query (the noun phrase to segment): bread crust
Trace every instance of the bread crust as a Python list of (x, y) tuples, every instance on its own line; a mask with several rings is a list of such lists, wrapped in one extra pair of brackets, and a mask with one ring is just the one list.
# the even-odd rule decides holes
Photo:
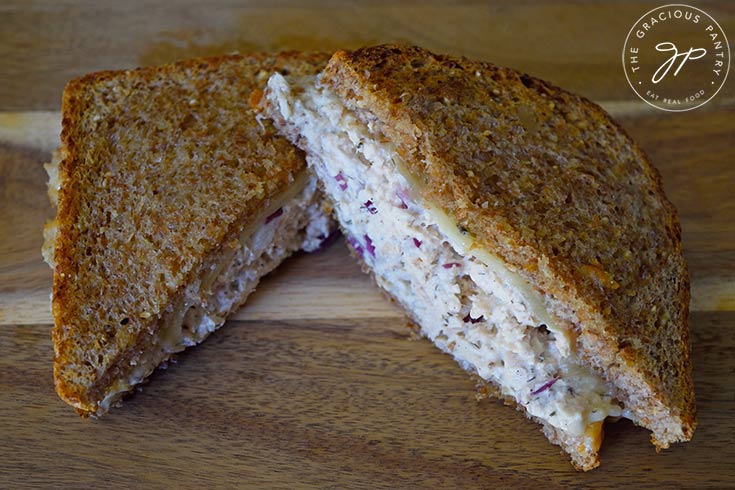
[(652, 442), (659, 448), (690, 439), (696, 424), (688, 326), (689, 278), (681, 247), (681, 229), (675, 210), (663, 192), (660, 175), (637, 144), (598, 105), (546, 82), (513, 70), (463, 58), (433, 54), (418, 47), (386, 45), (335, 53), (320, 79), (379, 136), (391, 141), (411, 173), (423, 184), (423, 198), (438, 205), (475, 238), (476, 243), (502, 259), (545, 295), (551, 314), (576, 325), (578, 349), (584, 361), (598, 369), (613, 386), (633, 421), (652, 430)]
[(196, 59), (155, 67), (93, 73), (68, 82), (63, 95), (58, 204), (54, 250), (54, 281), (52, 298), (55, 384), (58, 395), (83, 414), (94, 413), (109, 383), (128, 372), (131, 353), (145, 349), (150, 338), (155, 335), (162, 312), (201, 271), (201, 267), (244, 229), (247, 223), (293, 182), (294, 176), (305, 169), (303, 154), (278, 135), (267, 121), (259, 121), (247, 102), (252, 92), (261, 89), (274, 71), (316, 74), (327, 61), (328, 55), (288, 52), (276, 54), (233, 55)]

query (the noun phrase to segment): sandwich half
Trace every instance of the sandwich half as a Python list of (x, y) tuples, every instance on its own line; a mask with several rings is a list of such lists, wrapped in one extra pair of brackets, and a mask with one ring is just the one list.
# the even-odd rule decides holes
[(83, 415), (101, 415), (175, 353), (200, 342), (221, 325), (255, 288), (260, 278), (296, 250), (314, 250), (329, 233), (332, 223), (313, 174), (307, 170), (303, 153), (277, 134), (270, 123), (258, 120), (248, 100), (254, 90), (263, 88), (270, 73), (316, 74), (329, 59), (323, 56), (286, 53), (277, 55), (230, 56), (186, 61), (152, 68), (94, 73), (69, 82), (63, 94), (61, 146), (48, 166), (50, 199), (58, 206), (56, 220), (46, 225), (44, 256), (54, 270), (52, 299), (55, 385), (59, 396)]
[(643, 152), (599, 106), (550, 84), (512, 70), (462, 58), (436, 55), (416, 47), (386, 45), (336, 53), (320, 76), (272, 75), (259, 105), (285, 135), (306, 151), (307, 160), (322, 182), (351, 249), (382, 288), (405, 309), (427, 338), (485, 383), (484, 390), (511, 402), (540, 424), (550, 441), (563, 447), (579, 470), (597, 467), (604, 421), (624, 417), (652, 431), (652, 441), (658, 449), (690, 439), (696, 424), (688, 329), (689, 282), (680, 242), (680, 227), (674, 208), (663, 194), (660, 177)]

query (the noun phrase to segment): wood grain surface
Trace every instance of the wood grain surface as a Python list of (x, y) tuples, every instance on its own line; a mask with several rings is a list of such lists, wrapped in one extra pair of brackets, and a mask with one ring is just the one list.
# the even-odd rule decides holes
[[(631, 24), (648, 10), (664, 2), (462, 2), (448, 7), (441, 2), (345, 2), (313, 0), (303, 2), (161, 1), (100, 2), (11, 1), (0, 4), (0, 244), (0, 488), (623, 488), (732, 488), (735, 484), (735, 335), (735, 94), (732, 78), (713, 101), (699, 109), (676, 115), (649, 108), (629, 88), (620, 65), (620, 50)], [(413, 339), (399, 310), (383, 298), (348, 256), (341, 240), (319, 254), (297, 254), (264, 281), (246, 306), (204, 344), (186, 352), (108, 416), (97, 421), (79, 419), (53, 392), (49, 302), (51, 273), (40, 257), (42, 223), (53, 215), (46, 196), (43, 166), (58, 139), (60, 94), (67, 79), (89, 71), (152, 64), (205, 54), (285, 49), (336, 49), (389, 41), (415, 42), (433, 50), (467, 55), (524, 70), (602, 103), (642, 146), (662, 173), (666, 193), (679, 210), (693, 289), (691, 325), (699, 422), (693, 441), (656, 454), (646, 431), (624, 421), (607, 425), (601, 467), (583, 475), (574, 471), (557, 447), (550, 445), (534, 423), (497, 401), (476, 400), (472, 380), (427, 341)], [(717, 1), (696, 3), (735, 38), (735, 3)]]

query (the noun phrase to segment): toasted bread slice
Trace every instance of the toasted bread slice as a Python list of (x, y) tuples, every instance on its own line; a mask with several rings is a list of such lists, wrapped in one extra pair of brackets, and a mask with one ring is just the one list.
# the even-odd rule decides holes
[(576, 468), (587, 470), (597, 466), (604, 420), (624, 416), (651, 430), (656, 448), (691, 439), (695, 421), (688, 326), (689, 283), (675, 210), (662, 191), (660, 177), (643, 152), (601, 108), (585, 99), (527, 75), (487, 63), (430, 53), (420, 48), (388, 45), (335, 53), (320, 77), (271, 76), (261, 106), (291, 140), (301, 146), (325, 187), (350, 246), (383, 287), (421, 327), (422, 332), (469, 371), (478, 374), (497, 396), (514, 401), (530, 417), (543, 425), (546, 436), (569, 453)]
[(226, 56), (133, 70), (94, 73), (69, 82), (64, 92), (62, 142), (54, 162), (49, 167), (51, 200), (58, 203), (57, 219), (46, 228), (47, 242), (44, 254), (55, 270), (52, 296), (55, 385), (59, 395), (82, 415), (101, 415), (171, 355), (201, 341), (224, 322), (227, 315), (241, 305), (262, 277), (296, 249), (313, 249), (329, 232), (331, 220), (322, 208), (321, 195), (313, 175), (307, 171), (302, 152), (276, 133), (268, 121), (258, 121), (248, 102), (253, 91), (263, 88), (268, 76), (275, 71), (303, 75), (316, 73), (328, 61), (326, 56), (288, 53), (276, 55)]

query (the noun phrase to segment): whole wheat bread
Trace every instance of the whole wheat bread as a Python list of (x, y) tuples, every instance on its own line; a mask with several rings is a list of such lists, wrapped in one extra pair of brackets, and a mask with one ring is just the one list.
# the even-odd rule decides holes
[[(182, 319), (185, 310), (200, 308), (207, 311), (184, 319), (194, 331), (187, 346), (199, 341), (223, 322), (226, 315), (243, 301), (262, 275), (320, 231), (308, 225), (313, 217), (323, 229), (327, 224), (325, 216), (306, 216), (321, 213), (313, 181), (308, 196), (290, 208), (289, 220), (279, 199), (293, 186), (307, 183), (303, 154), (275, 132), (267, 121), (258, 121), (248, 102), (253, 91), (262, 88), (271, 72), (313, 74), (324, 66), (326, 56), (286, 53), (274, 55), (228, 56), (191, 60), (157, 67), (95, 73), (70, 81), (63, 94), (61, 147), (50, 170), (50, 197), (59, 206), (56, 220), (48, 226), (44, 254), (55, 270), (52, 296), (55, 385), (59, 395), (84, 415), (101, 413), (150, 373), (151, 367), (135, 371), (144, 358), (152, 367), (172, 356), (171, 348), (162, 348), (161, 331)], [(285, 243), (272, 243), (262, 257), (242, 258), (242, 241), (279, 216), (285, 224), (268, 236)], [(251, 270), (244, 283), (225, 291), (219, 300), (202, 285), (202, 277), (225, 274), (227, 266), (244, 268), (248, 259)], [(211, 302), (223, 302), (214, 311)]]

